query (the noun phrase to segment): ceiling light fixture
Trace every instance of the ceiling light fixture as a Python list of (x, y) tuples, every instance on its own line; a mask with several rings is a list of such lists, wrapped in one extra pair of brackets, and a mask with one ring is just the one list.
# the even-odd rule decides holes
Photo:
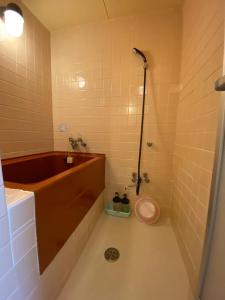
[(1, 17), (2, 18), (5, 25), (5, 28), (8, 34), (14, 37), (19, 37), (22, 35), (23, 31), (24, 20), (22, 11), (20, 7), (17, 4), (13, 3), (9, 3), (9, 4), (3, 7), (0, 7)]

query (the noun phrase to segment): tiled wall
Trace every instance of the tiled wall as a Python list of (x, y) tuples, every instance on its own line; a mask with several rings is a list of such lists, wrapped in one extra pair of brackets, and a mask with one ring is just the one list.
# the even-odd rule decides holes
[[(50, 46), (50, 34), (32, 14), (19, 3), (23, 11), (25, 19), (24, 34), (18, 38), (11, 38), (5, 33), (0, 25), (0, 151), (2, 158), (24, 155), (52, 150), (53, 146), (52, 114), (51, 91)], [(0, 0), (0, 6), (9, 2)]]
[[(53, 32), (52, 37), (52, 71), (54, 135), (55, 150), (68, 150), (68, 137), (81, 135), (88, 143), (88, 151), (106, 153), (107, 159), (106, 185), (107, 189), (106, 198), (110, 201), (115, 191), (123, 192), (125, 185), (131, 184), (131, 175), (137, 168), (142, 99), (143, 73), (142, 61), (132, 53), (132, 48), (137, 47), (144, 51), (149, 61), (149, 68), (147, 72), (147, 92), (143, 152), (142, 172), (148, 172), (151, 180), (150, 184), (143, 184), (144, 192), (152, 196), (160, 202), (164, 212), (168, 211), (170, 205), (172, 156), (175, 130), (176, 112), (178, 90), (181, 30), (181, 14), (178, 10), (137, 17), (129, 17), (70, 28)], [(60, 133), (59, 124), (66, 124), (68, 130)], [(151, 141), (154, 145), (151, 149), (146, 146), (146, 141)]]
[(186, 263), (192, 286), (195, 290), (199, 270), (206, 224), (211, 180), (213, 164), (219, 104), (219, 93), (214, 92), (214, 81), (221, 76), (223, 60), (224, 22), (224, 0), (202, 0), (198, 1), (190, 0), (185, 3), (183, 10), (183, 38), (182, 45), (181, 78), (182, 89), (180, 95), (177, 112), (177, 119), (174, 162), (174, 184), (173, 201), (174, 225), (184, 258)]
[[(37, 256), (36, 231), (34, 217), (34, 200), (33, 193), (27, 192), (30, 195), (19, 205), (8, 205), (9, 210), (7, 212), (4, 194), (4, 188), (2, 185), (2, 177), (0, 178), (1, 183), (0, 192), (1, 190), (0, 200), (0, 276), (0, 298), (10, 300), (26, 300), (36, 285), (39, 274)], [(24, 192), (23, 193), (23, 199), (24, 197)]]
[(7, 211), (7, 207), (6, 206), (4, 190), (2, 174), (1, 161), (0, 163), (0, 292), (1, 298), (6, 292), (8, 296), (11, 292), (11, 288), (9, 280), (8, 279), (8, 284), (6, 287), (5, 282), (5, 281), (10, 274), (10, 270), (11, 270), (13, 265), (11, 249), (10, 241), (9, 226)]
[[(172, 10), (139, 17), (128, 17), (56, 31), (52, 35), (52, 67), (53, 103), (55, 150), (68, 150), (68, 137), (82, 135), (88, 145), (87, 151), (107, 153), (106, 198), (110, 200), (115, 191), (123, 192), (125, 185), (131, 184), (131, 174), (137, 167), (141, 111), (143, 72), (141, 60), (133, 55), (132, 48), (137, 47), (144, 51), (149, 61), (149, 67), (147, 75), (147, 90), (142, 171), (149, 173), (150, 183), (142, 185), (142, 192), (147, 194), (158, 200), (166, 215), (170, 213), (172, 182), (172, 160), (174, 152), (173, 220), (175, 229), (192, 283), (193, 288), (197, 279), (205, 230), (215, 143), (218, 103), (218, 95), (212, 91), (215, 79), (221, 75), (223, 47), (223, 19), (224, 13), (222, 0), (189, 0), (184, 4), (183, 15), (183, 29), (181, 75), (179, 80), (181, 27), (181, 12)], [(46, 151), (53, 149), (52, 116), (50, 68), (50, 52), (49, 33), (25, 8), (25, 32), (21, 38), (15, 39), (0, 34), (0, 149), (3, 157), (8, 157)], [(2, 185), (0, 179), (0, 256), (8, 249), (8, 259), (0, 261), (0, 288), (8, 286), (2, 281), (20, 257), (20, 250), (12, 257), (10, 253), (9, 232)], [(66, 124), (67, 130), (60, 133), (59, 124)], [(153, 148), (146, 147), (147, 141), (153, 142)], [(9, 284), (15, 284), (12, 279)], [(0, 4), (6, 3), (0, 0)]]

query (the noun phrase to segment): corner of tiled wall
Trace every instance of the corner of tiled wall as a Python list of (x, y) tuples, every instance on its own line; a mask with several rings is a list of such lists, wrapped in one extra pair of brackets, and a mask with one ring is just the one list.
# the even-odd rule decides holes
[[(144, 51), (149, 61), (149, 67), (147, 71), (147, 88), (145, 118), (143, 152), (142, 172), (148, 172), (151, 181), (149, 185), (143, 182), (141, 192), (153, 197), (160, 204), (163, 214), (169, 214), (170, 208), (172, 156), (175, 132), (177, 97), (177, 85), (179, 81), (179, 67), (181, 31), (181, 11), (165, 12), (163, 19), (161, 13), (143, 16), (119, 18), (105, 22), (94, 24), (88, 24), (60, 30), (53, 32), (51, 37), (52, 63), (53, 113), (55, 150), (68, 150), (68, 136), (72, 135), (76, 137), (80, 132), (86, 140), (89, 152), (106, 153), (106, 196), (107, 202), (111, 200), (115, 192), (124, 193), (124, 187), (131, 184), (132, 172), (137, 172), (137, 163), (140, 129), (143, 82), (143, 69), (141, 61), (133, 55), (132, 48), (139, 47)], [(135, 198), (135, 188), (128, 189), (129, 198)], [(64, 132), (60, 131), (60, 124), (68, 124), (68, 130)], [(152, 141), (154, 145), (151, 149), (146, 146), (146, 141)]]
[[(15, 0), (22, 8), (25, 19), (25, 23), (23, 35), (16, 39), (8, 36), (0, 30), (0, 96), (1, 100), (0, 119), (0, 147), (3, 158), (19, 156), (49, 151), (53, 151), (53, 135), (52, 112), (51, 81), (50, 35), (49, 31), (42, 25), (20, 1)], [(5, 0), (0, 2), (5, 4)]]
[(197, 285), (204, 244), (205, 232), (208, 213), (208, 208), (215, 148), (217, 129), (219, 102), (220, 95), (214, 91), (214, 81), (222, 75), (224, 44), (224, 0), (212, 0), (200, 1), (190, 0), (184, 2), (183, 13), (183, 33), (181, 67), (181, 79), (182, 87), (178, 103), (176, 133), (174, 153), (174, 168), (173, 211), (173, 223), (176, 234), (189, 276), (191, 285), (194, 291)]

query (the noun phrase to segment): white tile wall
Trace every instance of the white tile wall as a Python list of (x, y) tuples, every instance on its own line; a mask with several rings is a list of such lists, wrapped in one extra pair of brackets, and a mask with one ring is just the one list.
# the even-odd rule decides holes
[(10, 295), (7, 299), (8, 300), (21, 300), (19, 297), (19, 290), (17, 289), (11, 294)]
[(17, 277), (20, 278), (24, 277), (24, 274), (26, 274), (26, 276), (29, 276), (29, 274), (38, 269), (37, 251), (37, 247), (35, 246), (16, 264), (15, 268)]
[[(0, 185), (0, 217), (4, 217), (2, 216), (6, 215), (6, 206), (5, 202), (4, 189), (3, 185)], [(1, 164), (0, 167), (1, 169)], [(2, 178), (1, 176), (0, 178)]]
[[(0, 300), (26, 300), (29, 295), (36, 286), (39, 281), (39, 271), (37, 251), (36, 232), (35, 222), (34, 197), (33, 193), (13, 190), (10, 195), (9, 205), (6, 208), (6, 200), (9, 190), (7, 189), (5, 198), (4, 186), (0, 185)], [(2, 174), (0, 170), (0, 181), (2, 184)]]
[(18, 263), (34, 246), (35, 248), (36, 242), (37, 244), (36, 237), (36, 228), (34, 223), (25, 228), (23, 231), (14, 237), (12, 239), (11, 243), (12, 247), (12, 251), (13, 259), (14, 264)]
[(12, 254), (11, 253), (10, 243), (7, 243), (5, 246), (0, 249), (0, 258), (1, 256), (0, 265), (0, 278), (6, 274), (13, 266)]
[[(38, 269), (33, 269), (32, 272), (29, 273), (29, 276), (25, 276), (27, 277), (21, 279), (17, 294), (18, 294), (17, 299), (18, 300), (22, 300), (27, 299), (29, 295), (37, 285), (38, 284), (40, 280), (40, 276), (37, 270)], [(41, 298), (40, 300), (42, 300)]]
[(9, 244), (9, 227), (8, 218), (6, 214), (4, 217), (0, 218), (0, 228), (1, 232), (0, 237), (0, 248), (4, 247), (8, 242)]
[(0, 299), (5, 300), (16, 290), (17, 286), (17, 280), (15, 272), (13, 268), (9, 270), (4, 276), (0, 278), (0, 294), (1, 298)]
[(6, 209), (5, 196), (3, 182), (1, 164), (1, 160), (0, 162), (0, 299), (6, 299), (7, 297), (16, 286), (16, 279), (15, 274), (13, 268), (13, 263), (11, 251), (10, 240), (9, 228), (7, 211)]
[(34, 204), (34, 198), (32, 195), (32, 202), (30, 197), (25, 200), (19, 205), (17, 205), (10, 207), (9, 212), (9, 217), (10, 227), (12, 235), (18, 234), (23, 228), (23, 226), (25, 226), (29, 224), (34, 221), (35, 216), (34, 211), (35, 213)]

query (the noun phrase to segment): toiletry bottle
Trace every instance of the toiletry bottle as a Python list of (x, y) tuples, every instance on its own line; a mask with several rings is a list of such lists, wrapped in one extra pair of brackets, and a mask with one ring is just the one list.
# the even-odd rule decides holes
[(74, 160), (72, 156), (68, 155), (66, 159), (67, 164), (73, 164), (73, 160)]
[(114, 197), (113, 200), (113, 209), (116, 211), (121, 211), (121, 198), (119, 197), (119, 193), (116, 192)]
[(122, 211), (128, 213), (130, 210), (130, 202), (128, 198), (127, 199), (127, 194), (124, 194), (122, 200), (121, 198), (122, 207)]

